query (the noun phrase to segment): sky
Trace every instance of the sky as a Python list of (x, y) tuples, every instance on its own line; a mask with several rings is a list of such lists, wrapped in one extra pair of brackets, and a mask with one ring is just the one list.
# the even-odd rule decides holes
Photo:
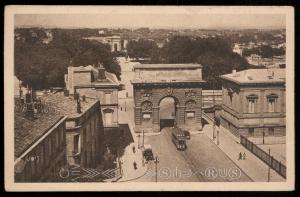
[(201, 28), (205, 29), (232, 28), (249, 28), (268, 29), (285, 28), (285, 15), (281, 13), (276, 14), (271, 12), (254, 13), (246, 12), (214, 13), (202, 12), (193, 10), (179, 9), (172, 11), (165, 9), (144, 10), (134, 9), (112, 10), (108, 9), (104, 11), (103, 10), (98, 12), (92, 11), (87, 14), (81, 12), (79, 13), (70, 12), (69, 14), (56, 13), (50, 14), (15, 14), (15, 26), (18, 27), (22, 26), (37, 27), (48, 27), (71, 28), (121, 28), (137, 28), (141, 27), (158, 28)]

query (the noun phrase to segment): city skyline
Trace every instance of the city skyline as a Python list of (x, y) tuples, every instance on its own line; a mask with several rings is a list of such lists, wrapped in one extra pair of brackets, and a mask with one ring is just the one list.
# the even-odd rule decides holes
[(133, 9), (122, 10), (117, 7), (112, 7), (108, 6), (105, 11), (102, 9), (93, 9), (88, 13), (84, 13), (71, 9), (69, 13), (59, 12), (55, 12), (50, 14), (38, 13), (34, 14), (28, 13), (15, 14), (15, 27), (38, 27), (61, 28), (138, 28), (145, 27), (157, 29), (157, 28), (184, 29), (189, 28), (196, 29), (284, 29), (286, 24), (285, 15), (281, 13), (271, 12), (267, 14), (263, 12), (250, 12), (242, 13), (235, 8), (236, 12), (229, 13), (223, 12), (218, 13), (214, 12), (209, 14), (203, 11), (198, 7), (159, 7), (161, 8), (150, 6), (152, 7), (136, 7), (128, 6)]

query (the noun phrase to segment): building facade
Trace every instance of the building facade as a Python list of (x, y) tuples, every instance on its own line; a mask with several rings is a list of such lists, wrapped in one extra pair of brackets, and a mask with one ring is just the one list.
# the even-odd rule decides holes
[(67, 116), (66, 123), (66, 151), (67, 161), (69, 165), (78, 165), (83, 168), (96, 168), (102, 163), (104, 151), (104, 132), (103, 123), (101, 115), (100, 101), (96, 99), (83, 98), (82, 96), (75, 99), (74, 100), (74, 96), (69, 96), (61, 92), (57, 92), (57, 93), (47, 96), (47, 102), (50, 103), (58, 109), (60, 113)]
[(54, 112), (50, 109), (47, 113), (43, 112), (34, 115), (34, 117), (30, 117), (17, 109), (15, 111), (14, 150), (15, 150), (15, 162), (14, 166), (15, 178), (15, 182), (55, 182), (60, 181), (59, 174), (59, 170), (66, 165), (66, 126), (65, 124), (67, 117)]
[(242, 135), (249, 136), (260, 136), (264, 135), (277, 136), (285, 135), (285, 123), (286, 111), (285, 104), (286, 100), (285, 93), (285, 69), (250, 69), (238, 72), (233, 71), (233, 73), (224, 75), (221, 76), (223, 86), (222, 89), (222, 96), (223, 100), (221, 118), (221, 125), (228, 129), (236, 136)]
[(135, 76), (131, 83), (133, 84), (134, 96), (134, 104), (135, 132), (158, 132), (162, 129), (163, 121), (160, 116), (160, 104), (163, 99), (168, 97), (173, 99), (175, 111), (173, 124), (183, 129), (194, 130), (202, 130), (201, 118), (202, 116), (202, 89), (204, 81), (202, 79), (202, 66), (197, 64), (141, 64), (134, 66)]
[(101, 104), (100, 108), (102, 113), (101, 115), (105, 129), (111, 129), (118, 128), (118, 91), (122, 90), (123, 86), (118, 80), (114, 74), (105, 71), (102, 65), (98, 65), (98, 67), (91, 66), (81, 67), (68, 67), (68, 73), (65, 77), (65, 83), (69, 94), (73, 95), (74, 93), (78, 93), (82, 96), (89, 98), (94, 98), (99, 100)]

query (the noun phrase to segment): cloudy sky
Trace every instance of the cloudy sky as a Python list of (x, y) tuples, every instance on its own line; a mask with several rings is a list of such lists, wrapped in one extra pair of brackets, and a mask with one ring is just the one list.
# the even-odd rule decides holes
[(285, 28), (285, 15), (281, 13), (268, 12), (267, 10), (264, 12), (254, 13), (247, 9), (246, 10), (236, 9), (230, 12), (226, 8), (226, 12), (219, 12), (200, 9), (195, 8), (189, 9), (185, 9), (182, 7), (174, 7), (177, 9), (167, 9), (166, 7), (146, 9), (140, 9), (137, 7), (127, 7), (127, 9), (112, 9), (110, 7), (94, 10), (77, 12), (72, 10), (65, 14), (61, 11), (50, 14), (40, 11), (35, 14), (27, 13), (15, 15), (15, 26), (59, 27), (70, 28), (90, 28), (113, 27), (118, 27), (135, 28), (139, 27), (160, 28)]

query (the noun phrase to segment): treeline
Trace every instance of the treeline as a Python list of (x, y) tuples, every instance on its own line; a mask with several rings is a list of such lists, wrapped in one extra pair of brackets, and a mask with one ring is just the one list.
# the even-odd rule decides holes
[(127, 46), (128, 48), (128, 56), (135, 58), (149, 58), (150, 63), (197, 63), (203, 65), (203, 77), (207, 82), (205, 89), (221, 89), (221, 82), (218, 76), (232, 72), (233, 69), (240, 70), (246, 69), (251, 67), (245, 59), (237, 54), (232, 52), (231, 43), (224, 39), (216, 37), (217, 38), (198, 38), (194, 39), (189, 37), (181, 36), (175, 36), (161, 48), (158, 47), (154, 41), (148, 41), (142, 40), (129, 42)]
[(121, 70), (115, 58), (114, 54), (112, 54), (109, 46), (98, 42), (94, 42), (82, 39), (82, 38), (71, 36), (60, 30), (51, 30), (50, 34), (48, 34), (42, 29), (15, 29), (14, 57), (15, 73), (16, 77), (22, 81), (23, 81), (23, 85), (28, 85), (35, 89), (42, 89), (52, 87), (64, 87), (64, 74), (67, 73), (67, 67), (71, 65), (74, 66), (84, 66), (93, 64), (97, 65), (98, 62), (102, 63), (108, 72), (115, 73), (118, 78), (120, 78)]
[(265, 45), (267, 46), (262, 46), (250, 49), (244, 49), (243, 52), (243, 56), (246, 57), (252, 55), (250, 54), (255, 54), (259, 55), (263, 58), (272, 58), (274, 56), (278, 56), (285, 55), (285, 49), (283, 47), (279, 48), (273, 48), (270, 46), (269, 46)]

